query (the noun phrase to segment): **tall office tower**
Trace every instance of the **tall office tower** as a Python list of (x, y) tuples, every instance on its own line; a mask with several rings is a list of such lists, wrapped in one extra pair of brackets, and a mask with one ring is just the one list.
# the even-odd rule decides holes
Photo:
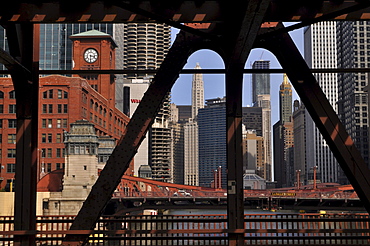
[[(360, 152), (366, 164), (369, 165), (369, 141), (368, 133), (369, 127), (368, 106), (368, 95), (365, 89), (370, 78), (368, 73), (342, 73), (338, 75), (338, 114), (347, 131), (354, 141), (356, 147)], [(370, 21), (357, 21), (355, 22), (338, 22), (337, 27), (338, 67), (343, 68), (361, 68), (370, 67), (370, 44), (369, 46), (370, 25)], [(340, 183), (347, 183), (349, 182), (341, 170)]]
[(198, 144), (198, 124), (196, 120), (190, 119), (188, 120), (190, 121), (184, 124), (184, 184), (198, 186), (199, 184), (199, 167)]
[[(204, 90), (203, 73), (195, 73), (192, 77), (192, 91), (191, 118), (189, 118), (187, 123), (184, 124), (184, 180), (185, 184), (190, 185), (199, 185), (199, 170), (198, 147), (198, 127), (197, 118), (199, 109), (204, 108)], [(195, 69), (201, 70), (199, 63), (196, 63)]]
[(300, 175), (300, 179), (303, 184), (309, 184), (311, 179), (312, 181), (310, 173), (312, 174), (313, 169), (309, 170), (307, 169), (306, 152), (306, 131), (305, 127), (307, 110), (306, 112), (304, 105), (297, 100), (295, 100), (293, 104), (293, 121), (294, 143), (294, 165), (293, 170), (301, 170)]
[[(304, 30), (304, 50), (306, 62), (310, 68), (337, 68), (337, 62), (336, 22), (320, 22), (309, 27)], [(321, 174), (322, 182), (338, 182), (338, 172), (340, 168), (329, 147), (316, 127), (311, 117), (307, 117), (306, 120), (306, 126), (307, 170), (316, 166)], [(337, 107), (338, 96), (337, 73), (322, 73), (314, 75), (330, 103), (335, 111), (338, 112)]]
[(293, 166), (292, 162), (293, 158), (290, 158), (290, 150), (293, 146), (293, 134), (292, 111), (292, 89), (291, 85), (288, 80), (287, 76), (284, 73), (282, 85), (280, 85), (279, 97), (279, 101), (280, 117), (278, 122), (274, 124), (273, 129), (274, 139), (273, 137), (274, 155), (274, 178), (277, 183), (277, 187), (286, 187), (291, 185), (292, 176), (293, 172)]
[(206, 100), (206, 107), (198, 110), (199, 148), (199, 186), (210, 187), (213, 179), (213, 171), (217, 169), (220, 165), (222, 172), (222, 187), (226, 188), (226, 115), (226, 97), (222, 98), (218, 98)]
[[(262, 74), (254, 73), (252, 76), (252, 93), (253, 107), (262, 107), (262, 136), (264, 139), (265, 154), (264, 155), (265, 159), (265, 163), (266, 169), (262, 172), (265, 174), (261, 177), (271, 182), (272, 177), (271, 168), (272, 164), (271, 133), (271, 117), (270, 94), (270, 74)], [(252, 66), (253, 69), (269, 69), (270, 65), (270, 61), (265, 61), (261, 60), (259, 61), (255, 61)]]
[[(204, 108), (204, 89), (203, 74), (199, 73), (195, 73), (194, 75), (193, 73), (192, 88), (192, 105), (191, 103), (192, 109), (192, 119), (196, 120), (198, 112), (199, 109)], [(199, 63), (196, 63), (195, 69), (201, 69)]]
[[(254, 107), (257, 102), (258, 96), (259, 95), (270, 95), (270, 74), (266, 73), (267, 74), (257, 73), (253, 73), (252, 76), (252, 103)], [(269, 69), (270, 67), (270, 61), (258, 60), (260, 61), (255, 61), (252, 65), (252, 69)]]
[(262, 173), (261, 177), (267, 180), (267, 181), (271, 181), (272, 172), (271, 168), (272, 164), (271, 145), (271, 114), (270, 95), (264, 94), (266, 95), (258, 95), (257, 100), (255, 106), (262, 108), (262, 136), (264, 139), (264, 146), (265, 154), (264, 152), (265, 162), (265, 170), (262, 171)]
[(286, 122), (291, 122), (292, 120), (292, 87), (288, 80), (287, 76), (288, 75), (284, 74), (282, 84), (280, 85), (279, 102), (279, 109), (280, 118), (279, 118), (282, 124)]

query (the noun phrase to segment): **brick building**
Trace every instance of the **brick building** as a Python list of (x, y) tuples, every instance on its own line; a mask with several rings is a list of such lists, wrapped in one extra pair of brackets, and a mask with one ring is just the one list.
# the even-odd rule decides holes
[[(65, 155), (63, 134), (69, 131), (70, 124), (82, 119), (94, 123), (97, 136), (107, 136), (118, 140), (124, 133), (129, 118), (115, 107), (115, 77), (109, 75), (92, 75), (68, 77), (59, 75), (40, 77), (39, 112), (39, 141), (38, 146), (39, 172), (40, 176), (64, 167)], [(0, 78), (0, 190), (14, 179), (16, 148), (16, 96), (11, 78)], [(75, 70), (84, 69), (115, 69), (115, 51), (116, 45), (110, 35), (95, 30), (71, 36), (74, 43), (73, 57)]]

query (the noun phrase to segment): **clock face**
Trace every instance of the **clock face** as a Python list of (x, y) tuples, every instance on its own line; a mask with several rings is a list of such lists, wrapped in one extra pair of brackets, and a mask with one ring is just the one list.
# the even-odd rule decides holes
[(98, 57), (98, 53), (95, 49), (91, 48), (87, 49), (84, 53), (84, 58), (86, 62), (91, 63), (95, 62), (96, 61)]

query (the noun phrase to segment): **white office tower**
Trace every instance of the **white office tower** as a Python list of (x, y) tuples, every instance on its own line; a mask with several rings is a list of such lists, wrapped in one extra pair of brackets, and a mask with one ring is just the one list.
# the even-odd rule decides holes
[[(199, 175), (198, 142), (198, 126), (197, 122), (198, 110), (204, 108), (204, 87), (203, 74), (199, 73), (194, 73), (192, 79), (192, 96), (191, 113), (192, 117), (184, 126), (184, 183), (187, 185), (199, 185)], [(199, 63), (196, 63), (195, 69), (201, 69)]]
[[(204, 108), (204, 89), (203, 74), (199, 73), (195, 73), (194, 75), (193, 73), (192, 88), (192, 105), (191, 103), (192, 109), (192, 119), (196, 119), (198, 113), (198, 109), (203, 108)], [(199, 63), (196, 63), (195, 69), (201, 69)]]
[[(310, 68), (337, 68), (336, 22), (322, 22), (312, 25), (304, 30), (304, 50), (306, 62)], [(317, 166), (320, 173), (321, 173), (321, 182), (338, 182), (338, 170), (339, 166), (329, 147), (319, 131), (316, 127), (311, 117), (306, 117), (306, 128), (307, 152), (306, 150), (307, 158), (307, 172), (315, 166)], [(321, 73), (319, 74), (315, 74), (316, 79), (335, 111), (338, 112), (337, 107), (338, 96), (337, 73)]]
[(188, 119), (190, 120), (184, 126), (184, 185), (192, 185), (199, 186), (199, 171), (198, 148), (198, 126), (197, 122), (192, 119)]
[(260, 170), (260, 176), (268, 181), (271, 181), (272, 177), (272, 160), (271, 151), (272, 153), (271, 146), (271, 102), (270, 95), (268, 94), (264, 94), (262, 95), (258, 95), (257, 97), (257, 101), (255, 105), (255, 106), (263, 108), (262, 109), (262, 135), (264, 139), (264, 150), (265, 166), (263, 170)]

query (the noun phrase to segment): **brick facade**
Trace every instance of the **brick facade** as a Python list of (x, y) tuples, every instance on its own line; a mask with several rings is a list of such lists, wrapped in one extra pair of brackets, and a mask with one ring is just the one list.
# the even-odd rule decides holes
[[(65, 131), (69, 131), (70, 124), (78, 120), (84, 119), (94, 123), (97, 136), (108, 136), (117, 140), (124, 134), (129, 118), (115, 107), (115, 89), (114, 76), (106, 75), (84, 76), (85, 79), (79, 76), (69, 77), (58, 75), (40, 77), (39, 110), (39, 142), (38, 147), (39, 171), (40, 177), (54, 170), (62, 169), (65, 164), (63, 135)], [(0, 189), (4, 188), (6, 184), (14, 178), (15, 165), (16, 133), (15, 94), (11, 78), (0, 78), (0, 181)], [(108, 34), (107, 36), (84, 39), (74, 38), (74, 55), (75, 69), (86, 69), (89, 65), (91, 69), (105, 69), (114, 68), (114, 42)], [(90, 64), (84, 62), (83, 55), (84, 50), (91, 47), (99, 51), (99, 59), (94, 63)]]

